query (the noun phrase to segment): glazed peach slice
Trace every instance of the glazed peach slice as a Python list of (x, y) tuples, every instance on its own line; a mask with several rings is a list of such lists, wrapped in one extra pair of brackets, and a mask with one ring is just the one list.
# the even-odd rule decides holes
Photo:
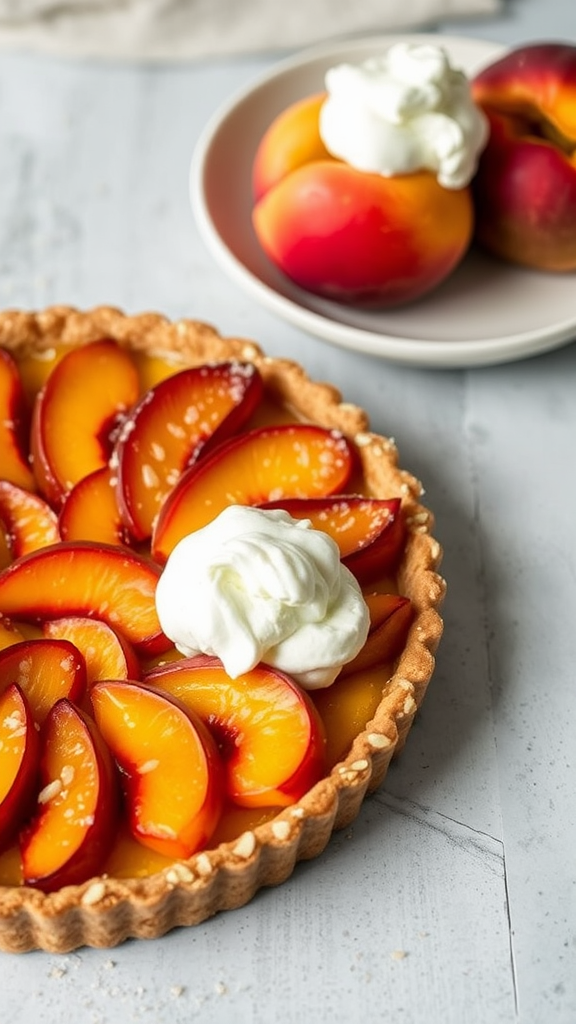
[(42, 389), (55, 367), (70, 350), (69, 346), (58, 344), (47, 348), (29, 348), (25, 346), (23, 351), (16, 351), (14, 356), (28, 405), (32, 408), (37, 395)]
[(171, 645), (161, 630), (155, 607), (155, 589), (160, 570), (152, 561), (129, 550), (86, 541), (82, 542), (65, 542), (45, 548), (19, 559), (0, 573), (0, 614), (19, 620), (35, 622), (71, 615), (83, 615), (103, 620), (123, 633), (136, 650), (151, 655), (167, 650)]
[(35, 483), (28, 457), (26, 440), (27, 434), (27, 418), (25, 398), (16, 363), (10, 354), (4, 349), (0, 347), (0, 450), (2, 457), (0, 472), (3, 478), (29, 490), (35, 490)]
[(157, 520), (152, 539), (152, 554), (158, 561), (164, 562), (179, 540), (208, 523), (230, 504), (258, 505), (285, 497), (311, 497), (326, 496), (344, 490), (355, 463), (355, 451), (349, 441), (339, 432), (308, 424), (299, 424), (257, 428), (226, 442), (184, 473), (164, 503)]
[(132, 833), (142, 844), (166, 856), (186, 858), (204, 845), (211, 837), (221, 812), (222, 802), (221, 765), (214, 741), (200, 720), (168, 695), (132, 682), (104, 681), (95, 684), (91, 692), (91, 699), (98, 728), (121, 768), (129, 823)]
[(312, 701), (286, 674), (262, 664), (235, 679), (229, 677), (218, 659), (204, 655), (156, 668), (145, 677), (147, 682), (176, 698), (203, 720), (216, 738), (225, 765), (227, 798), (236, 804), (247, 807), (286, 806), (296, 801), (324, 775), (324, 729)]
[(57, 516), (48, 503), (39, 495), (6, 480), (0, 480), (0, 519), (6, 528), (12, 560), (45, 546), (57, 543), (60, 539), (60, 534)]
[(413, 618), (413, 607), (409, 598), (397, 594), (375, 593), (363, 595), (370, 611), (370, 629), (365, 645), (356, 657), (344, 666), (341, 672), (341, 678), (369, 667), (384, 663), (392, 663), (405, 647), (409, 629)]
[(394, 661), (403, 649), (413, 616), (413, 612), (410, 600), (399, 595), (383, 594), (364, 595), (370, 610), (371, 626), (365, 647), (354, 660), (346, 665), (331, 687), (313, 692), (313, 700), (325, 726), (326, 734), (328, 768), (346, 756), (355, 737), (364, 730), (367, 724), (373, 717), (381, 701), (385, 685), (392, 673)]
[(82, 653), (86, 667), (86, 684), (88, 691), (96, 681), (104, 679), (138, 679), (140, 675), (140, 667), (138, 658), (132, 646), (123, 636), (104, 621), (80, 616), (68, 616), (43, 623), (43, 634), (48, 639), (68, 640)]
[(8, 566), (12, 560), (11, 546), (9, 534), (2, 520), (0, 518), (0, 570), (1, 570)]
[(115, 484), (116, 478), (108, 466), (103, 466), (79, 480), (65, 498), (59, 514), (59, 527), (63, 540), (72, 541), (88, 540), (105, 544), (127, 546), (130, 539), (122, 521), (116, 500)]
[(114, 436), (122, 418), (138, 399), (139, 384), (137, 371), (128, 353), (112, 340), (104, 339), (72, 350), (65, 355), (54, 369), (35, 402), (31, 434), (31, 445), (35, 475), (40, 489), (53, 506), (58, 507), (65, 496), (82, 477), (107, 464), (112, 449)]
[(238, 430), (252, 414), (262, 398), (263, 387), (260, 375), (254, 365), (235, 362), (194, 366), (178, 373), (149, 390), (125, 422), (115, 448), (112, 463), (117, 476), (117, 501), (124, 524), (136, 540), (148, 539), (161, 505), (185, 468), (210, 446), (215, 445)]
[(0, 615), (0, 652), (6, 648), (22, 641), (26, 638), (24, 636), (20, 631), (10, 620)]
[(38, 728), (33, 718), (28, 702), (18, 685), (13, 682), (0, 696), (0, 849), (4, 849), (11, 844), (24, 820), (30, 811), (36, 788), (40, 747)]
[(343, 563), (362, 581), (384, 574), (393, 569), (401, 554), (405, 533), (404, 524), (401, 515), (401, 502), (399, 498), (381, 499), (352, 495), (344, 495), (325, 499), (288, 499), (266, 503), (263, 508), (283, 508), (295, 519), (310, 519), (313, 527), (329, 534), (338, 545)]
[(115, 839), (118, 821), (118, 803), (116, 771), (110, 754), (92, 720), (64, 697), (56, 703), (47, 718), (42, 733), (42, 746), (40, 764), (40, 788), (35, 812), (30, 822), (19, 834), (24, 883), (47, 892), (55, 891), (66, 885), (79, 884), (99, 873)]
[(83, 657), (76, 647), (67, 640), (47, 639), (30, 639), (7, 647), (0, 652), (0, 693), (14, 682), (20, 686), (30, 705), (35, 721), (42, 724), (55, 702), (63, 696), (77, 702), (82, 699), (86, 686), (86, 668)]
[(159, 352), (131, 349), (130, 354), (138, 372), (140, 384), (140, 392), (143, 396), (150, 388), (154, 387), (169, 377), (187, 368), (187, 361), (185, 355), (177, 350)]

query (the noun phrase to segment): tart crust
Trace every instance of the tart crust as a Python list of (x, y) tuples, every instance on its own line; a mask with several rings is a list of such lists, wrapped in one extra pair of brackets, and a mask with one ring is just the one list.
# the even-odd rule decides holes
[(267, 357), (254, 341), (224, 337), (208, 324), (190, 320), (172, 322), (152, 312), (130, 317), (115, 308), (102, 306), (86, 312), (59, 305), (38, 313), (11, 311), (0, 313), (0, 344), (13, 352), (45, 351), (57, 345), (77, 346), (107, 336), (128, 348), (154, 354), (170, 353), (181, 366), (231, 359), (253, 362), (260, 370), (268, 393), (303, 419), (340, 430), (356, 441), (369, 494), (381, 497), (401, 495), (407, 524), (407, 546), (397, 573), (399, 591), (411, 599), (415, 613), (406, 646), (386, 684), (374, 717), (354, 740), (347, 757), (297, 803), (251, 831), (142, 879), (118, 879), (103, 876), (47, 894), (25, 887), (0, 887), (0, 949), (20, 953), (38, 948), (53, 952), (68, 952), (81, 946), (112, 947), (130, 937), (155, 938), (176, 927), (198, 924), (218, 912), (237, 908), (248, 902), (261, 887), (276, 885), (288, 879), (299, 861), (320, 855), (335, 830), (348, 826), (358, 814), (364, 798), (382, 784), (392, 757), (401, 751), (434, 669), (434, 656), (443, 628), (439, 612), (446, 586), (438, 572), (442, 551), (433, 535), (433, 514), (420, 503), (421, 483), (398, 465), (398, 454), (393, 441), (371, 432), (365, 411), (343, 401), (340, 392), (330, 384), (311, 381), (301, 366), (290, 360)]

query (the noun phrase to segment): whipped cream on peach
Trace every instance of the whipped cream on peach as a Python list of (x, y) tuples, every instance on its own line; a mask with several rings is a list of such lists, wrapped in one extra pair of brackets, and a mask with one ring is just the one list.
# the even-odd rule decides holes
[(369, 613), (359, 585), (353, 574), (341, 563), (338, 546), (326, 533), (312, 528), (310, 520), (297, 520), (284, 511), (233, 505), (223, 510), (211, 523), (180, 540), (169, 557), (156, 589), (157, 613), (163, 630), (183, 655), (191, 657), (201, 653), (218, 656), (233, 679), (264, 662), (288, 674), (306, 690), (330, 686), (344, 664), (353, 659), (365, 643), (369, 627)]
[(478, 158), (488, 139), (488, 121), (472, 99), (470, 84), (465, 74), (451, 65), (447, 54), (441, 47), (400, 42), (392, 46), (380, 57), (369, 59), (359, 66), (344, 64), (329, 69), (325, 81), (328, 95), (320, 111), (320, 135), (329, 152), (359, 170), (390, 177), (426, 169), (434, 173), (440, 185), (448, 189), (460, 189), (469, 184), (475, 172)]

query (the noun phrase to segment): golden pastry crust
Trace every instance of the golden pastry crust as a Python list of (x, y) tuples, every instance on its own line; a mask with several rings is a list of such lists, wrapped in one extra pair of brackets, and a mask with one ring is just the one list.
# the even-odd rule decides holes
[(127, 316), (113, 307), (99, 307), (85, 313), (62, 305), (35, 314), (11, 310), (0, 314), (0, 345), (16, 353), (49, 349), (58, 344), (75, 346), (108, 336), (130, 349), (156, 354), (170, 353), (185, 366), (234, 358), (255, 363), (261, 373), (269, 394), (304, 418), (342, 431), (355, 440), (369, 493), (381, 497), (402, 496), (407, 525), (407, 546), (397, 574), (400, 592), (412, 599), (415, 615), (406, 646), (385, 686), (375, 716), (355, 738), (347, 757), (297, 803), (263, 824), (213, 849), (206, 850), (148, 877), (135, 879), (98, 878), (48, 894), (27, 888), (0, 887), (0, 949), (18, 953), (37, 948), (64, 953), (81, 946), (111, 947), (130, 937), (155, 938), (178, 926), (198, 924), (220, 911), (237, 908), (248, 902), (260, 887), (279, 884), (289, 877), (298, 861), (319, 856), (334, 830), (348, 826), (357, 815), (365, 796), (382, 784), (392, 757), (402, 749), (417, 710), (422, 701), (434, 667), (434, 655), (443, 630), (440, 609), (446, 585), (438, 572), (442, 550), (432, 535), (433, 515), (420, 502), (422, 487), (412, 475), (400, 468), (394, 442), (370, 432), (366, 412), (341, 400), (340, 392), (330, 384), (311, 381), (298, 363), (267, 357), (256, 343), (240, 338), (225, 338), (207, 324), (191, 320), (172, 322), (155, 313)]

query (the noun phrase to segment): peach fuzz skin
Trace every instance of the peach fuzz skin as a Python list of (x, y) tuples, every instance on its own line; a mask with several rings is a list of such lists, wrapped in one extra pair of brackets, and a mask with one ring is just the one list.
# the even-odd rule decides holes
[[(454, 270), (468, 249), (473, 229), (473, 208), (470, 189), (448, 190), (440, 186), (433, 175), (426, 171), (389, 178), (360, 171), (328, 155), (318, 135), (318, 113), (323, 97), (314, 96), (288, 109), (269, 127), (256, 154), (253, 171), (253, 187), (256, 200), (252, 221), (259, 241), (268, 258), (299, 287), (336, 301), (388, 307), (415, 300), (437, 286)], [(297, 131), (299, 119), (303, 128), (300, 138)]]
[(519, 47), (482, 71), (473, 82), (473, 95), (490, 120), (490, 139), (480, 161), (473, 188), (476, 208), (476, 235), (479, 242), (492, 253), (510, 262), (550, 271), (576, 270), (576, 46), (548, 43)]

